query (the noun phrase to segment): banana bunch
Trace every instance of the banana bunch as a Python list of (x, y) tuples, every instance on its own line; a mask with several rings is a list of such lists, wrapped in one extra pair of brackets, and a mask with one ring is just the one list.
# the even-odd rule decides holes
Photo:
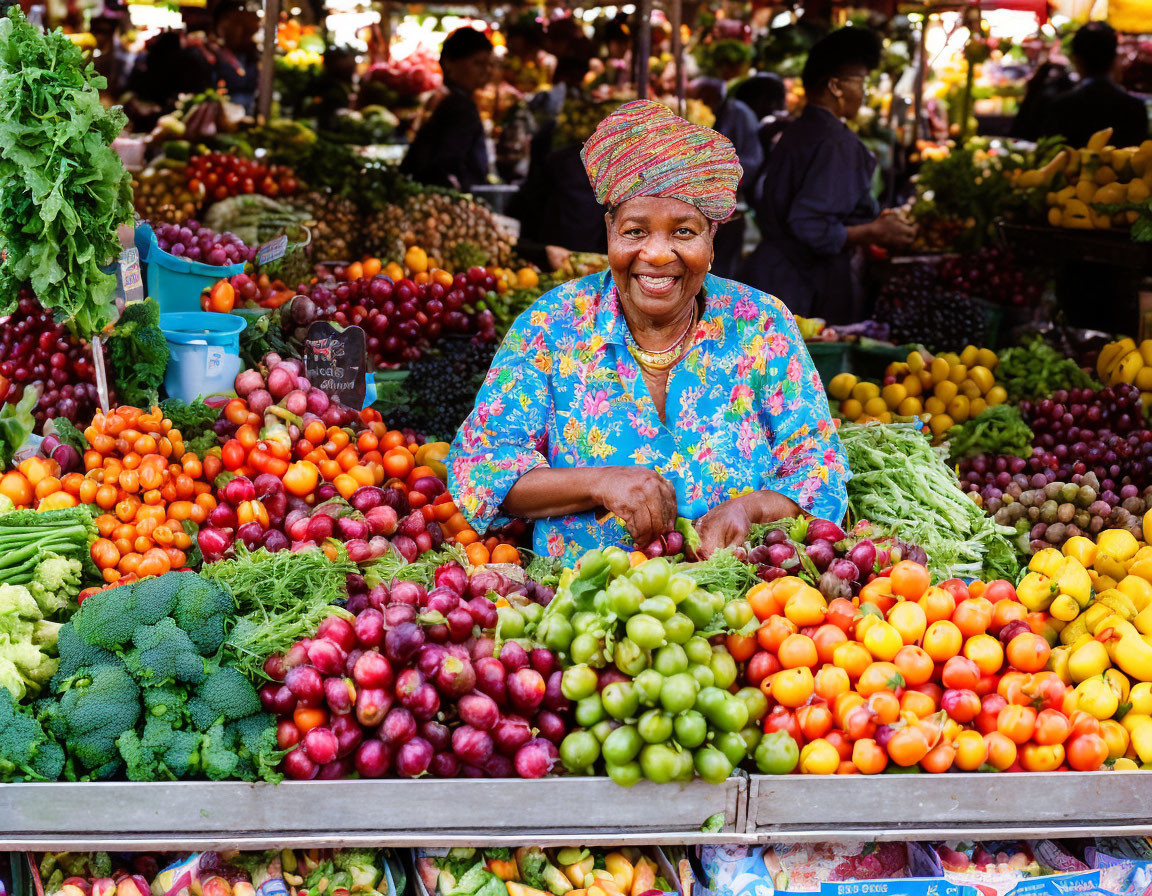
[(1015, 184), (1022, 189), (1047, 188), (1048, 222), (1053, 226), (1077, 229), (1124, 229), (1137, 219), (1137, 211), (1106, 209), (1102, 206), (1119, 206), (1145, 202), (1152, 194), (1152, 139), (1136, 147), (1115, 147), (1108, 144), (1113, 132), (1110, 128), (1095, 133), (1083, 149), (1066, 148), (1043, 168), (1019, 173)]
[(1096, 368), (1099, 379), (1108, 386), (1115, 386), (1121, 384), (1133, 384), (1141, 390), (1141, 400), (1146, 411), (1152, 404), (1152, 339), (1146, 339), (1138, 344), (1132, 339), (1126, 337), (1107, 344), (1102, 348), (1098, 357)]

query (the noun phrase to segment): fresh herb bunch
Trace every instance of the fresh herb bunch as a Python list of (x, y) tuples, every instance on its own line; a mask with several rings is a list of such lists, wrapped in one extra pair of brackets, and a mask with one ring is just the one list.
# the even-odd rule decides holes
[(1034, 434), (1024, 421), (1018, 408), (1012, 405), (1004, 404), (989, 408), (976, 417), (950, 428), (947, 433), (949, 449), (949, 463), (955, 463), (962, 459), (979, 454), (1004, 455), (1027, 457), (1031, 455)]
[(99, 270), (120, 254), (116, 228), (133, 218), (131, 178), (110, 145), (128, 119), (119, 109), (107, 110), (100, 103), (99, 90), (107, 84), (84, 59), (82, 51), (60, 31), (44, 33), (27, 21), (18, 7), (10, 7), (7, 18), (0, 20), (0, 247), (5, 255), (0, 269), (0, 314), (13, 312), (21, 288), (29, 283), (40, 302), (60, 320), (69, 320), (79, 335), (86, 337), (101, 331), (114, 314), (115, 277)]
[(1000, 352), (997, 379), (1004, 385), (1010, 402), (1048, 397), (1057, 391), (1078, 388), (1100, 389), (1100, 385), (1071, 358), (1057, 350), (1040, 337), (1035, 337), (1030, 341), (1019, 346), (1008, 348)]

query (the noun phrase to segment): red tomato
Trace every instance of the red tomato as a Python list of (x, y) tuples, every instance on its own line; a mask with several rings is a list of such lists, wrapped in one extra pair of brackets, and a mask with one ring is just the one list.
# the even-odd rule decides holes
[(940, 583), (940, 587), (952, 594), (957, 604), (971, 597), (967, 586), (964, 582), (957, 578), (953, 578)]

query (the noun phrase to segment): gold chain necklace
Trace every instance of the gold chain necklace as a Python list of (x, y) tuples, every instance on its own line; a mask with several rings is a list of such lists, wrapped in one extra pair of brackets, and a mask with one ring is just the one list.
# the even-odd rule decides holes
[(636, 361), (643, 367), (654, 370), (665, 370), (674, 365), (683, 355), (686, 341), (696, 326), (698, 309), (694, 303), (691, 317), (687, 327), (670, 348), (657, 352), (650, 352), (640, 347), (633, 338), (628, 348)]

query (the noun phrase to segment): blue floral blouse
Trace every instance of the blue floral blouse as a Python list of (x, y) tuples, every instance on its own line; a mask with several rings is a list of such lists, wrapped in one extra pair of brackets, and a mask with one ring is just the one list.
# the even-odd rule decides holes
[[(787, 496), (810, 514), (839, 521), (845, 513), (848, 470), (821, 382), (789, 311), (775, 298), (745, 285), (708, 275), (704, 282), (705, 308), (692, 350), (669, 372), (665, 423), (661, 421), (628, 345), (633, 344), (610, 272), (565, 283), (540, 297), (512, 326), (496, 355), (472, 411), (455, 438), (448, 462), (451, 495), (473, 527), (480, 532), (506, 521), (500, 505), (518, 478), (535, 467), (646, 466), (662, 474), (676, 488), (679, 515), (695, 520), (725, 500), (765, 488)], [(618, 517), (588, 512), (535, 522), (534, 551), (572, 561), (592, 547), (631, 543)]]

